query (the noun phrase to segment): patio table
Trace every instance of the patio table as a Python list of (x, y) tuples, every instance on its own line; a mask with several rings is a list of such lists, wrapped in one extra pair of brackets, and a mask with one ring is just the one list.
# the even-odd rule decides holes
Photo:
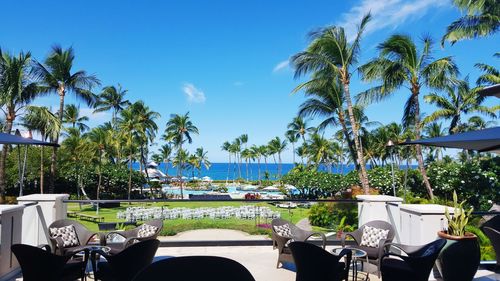
[[(366, 258), (366, 262), (369, 262), (368, 257), (366, 251), (354, 248), (346, 247), (344, 248), (337, 248), (332, 250), (333, 254), (338, 255), (340, 254), (342, 250), (347, 249), (351, 251), (352, 253), (352, 265), (351, 263), (352, 271), (352, 280), (358, 280), (358, 271), (357, 266), (357, 264), (359, 260), (362, 264), (365, 260)], [(364, 279), (366, 281), (370, 280), (369, 277), (368, 273), (364, 272), (362, 273), (365, 274)]]

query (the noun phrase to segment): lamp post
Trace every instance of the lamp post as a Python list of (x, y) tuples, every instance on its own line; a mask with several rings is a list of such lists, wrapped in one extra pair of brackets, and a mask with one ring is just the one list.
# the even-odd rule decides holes
[(394, 171), (394, 156), (393, 154), (394, 144), (392, 140), (389, 140), (386, 146), (388, 147), (391, 159), (391, 170), (392, 182), (393, 196), (396, 196), (395, 180)]

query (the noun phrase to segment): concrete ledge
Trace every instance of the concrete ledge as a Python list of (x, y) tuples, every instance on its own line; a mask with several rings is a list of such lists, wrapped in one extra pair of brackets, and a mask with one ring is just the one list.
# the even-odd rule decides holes
[(398, 197), (391, 196), (385, 195), (357, 195), (356, 198), (364, 202), (402, 202), (403, 200), (402, 198)]

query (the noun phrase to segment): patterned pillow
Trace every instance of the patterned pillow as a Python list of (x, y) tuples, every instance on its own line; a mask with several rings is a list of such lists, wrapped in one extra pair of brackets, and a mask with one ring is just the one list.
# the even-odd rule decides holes
[(389, 231), (389, 230), (380, 229), (373, 227), (368, 226), (364, 226), (363, 231), (362, 237), (360, 245), (363, 246), (372, 247), (376, 248), (380, 246), (379, 245), (380, 240), (385, 239), (387, 238)]
[(291, 230), (288, 224), (282, 224), (284, 225), (277, 226), (273, 226), (274, 229), (276, 233), (280, 236), (284, 237), (291, 238), (292, 236)]
[(68, 225), (68, 226), (57, 228), (50, 228), (49, 231), (52, 238), (56, 238), (59, 237), (62, 239), (63, 243), (63, 247), (68, 247), (79, 246), (80, 244), (79, 240), (74, 227), (73, 225)]
[(151, 236), (155, 234), (158, 229), (158, 227), (146, 224), (142, 224), (139, 228), (137, 237), (140, 238), (150, 237)]

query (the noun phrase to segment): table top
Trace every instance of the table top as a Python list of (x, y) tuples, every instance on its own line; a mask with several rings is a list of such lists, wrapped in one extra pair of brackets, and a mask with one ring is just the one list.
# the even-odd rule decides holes
[(94, 251), (101, 250), (106, 253), (107, 253), (112, 249), (108, 246), (94, 245), (89, 245), (85, 246), (85, 248), (91, 250), (89, 251)]
[(337, 255), (339, 255), (340, 254), (342, 250), (346, 249), (351, 251), (352, 253), (352, 257), (357, 258), (362, 258), (366, 256), (367, 255), (366, 251), (364, 251), (360, 249), (353, 248), (347, 247), (343, 248), (336, 248), (332, 250), (333, 253)]

